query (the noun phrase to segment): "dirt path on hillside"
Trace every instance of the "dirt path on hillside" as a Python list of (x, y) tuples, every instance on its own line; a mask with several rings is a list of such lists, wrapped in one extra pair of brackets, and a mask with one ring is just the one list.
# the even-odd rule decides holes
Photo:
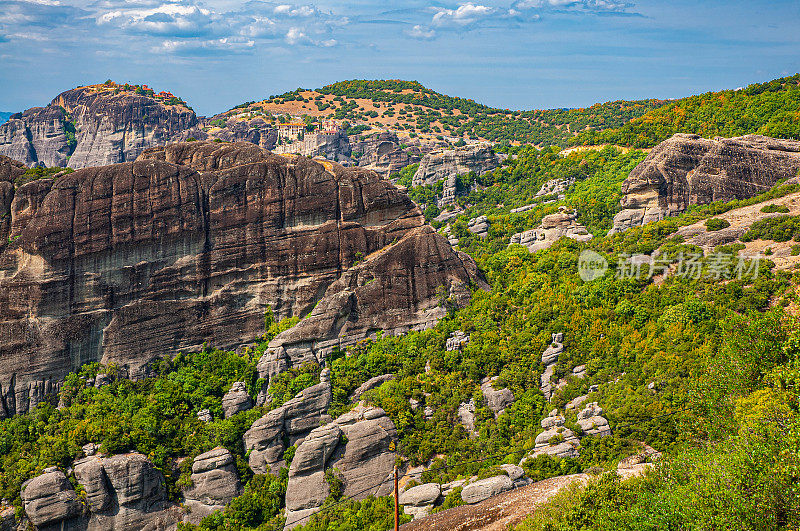
[[(430, 516), (402, 525), (400, 529), (406, 531), (507, 531), (509, 527), (518, 525), (534, 512), (536, 508), (544, 504), (563, 489), (573, 484), (585, 484), (591, 476), (583, 473), (551, 478), (495, 496), (477, 504), (461, 506), (434, 514)], [(616, 471), (625, 479), (643, 474), (650, 465), (643, 464)]]

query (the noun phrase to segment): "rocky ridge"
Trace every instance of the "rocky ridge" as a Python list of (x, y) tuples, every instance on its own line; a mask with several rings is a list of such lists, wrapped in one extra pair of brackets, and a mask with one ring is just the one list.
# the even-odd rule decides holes
[(615, 216), (611, 234), (681, 213), (690, 205), (749, 198), (768, 190), (780, 180), (795, 177), (800, 169), (800, 142), (753, 135), (731, 138), (716, 137), (708, 140), (697, 135), (678, 133), (652, 149), (645, 160), (636, 167), (622, 185), (622, 211)]

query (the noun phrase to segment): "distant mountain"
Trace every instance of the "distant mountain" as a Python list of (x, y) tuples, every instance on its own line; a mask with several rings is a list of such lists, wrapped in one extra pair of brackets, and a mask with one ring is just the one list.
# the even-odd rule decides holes
[(11, 112), (4, 112), (0, 111), (0, 124), (5, 123), (13, 113)]
[(540, 145), (567, 145), (575, 135), (586, 130), (601, 130), (621, 126), (651, 110), (668, 103), (662, 100), (622, 101), (599, 103), (584, 109), (563, 109), (520, 111), (492, 108), (469, 99), (444, 95), (427, 88), (415, 81), (389, 80), (352, 80), (335, 83), (315, 90), (298, 89), (257, 102), (244, 103), (219, 116), (226, 117), (255, 113), (306, 115), (316, 118), (328, 118), (425, 135), (460, 137), (500, 142), (526, 143)]

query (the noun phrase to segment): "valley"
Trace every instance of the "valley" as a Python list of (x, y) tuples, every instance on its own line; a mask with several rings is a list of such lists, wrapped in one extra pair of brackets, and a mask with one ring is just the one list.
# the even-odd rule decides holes
[(750, 86), (674, 100), (613, 101), (581, 109), (509, 111), (442, 94), (409, 80), (352, 80), (270, 96), (206, 118), (170, 92), (110, 81), (64, 91), (47, 105), (13, 114), (0, 133), (0, 529), (317, 530), (390, 529), (394, 523), (393, 478), (398, 474), (401, 529), (658, 529), (795, 529), (800, 523), (800, 337), (798, 331), (800, 240), (800, 74)]

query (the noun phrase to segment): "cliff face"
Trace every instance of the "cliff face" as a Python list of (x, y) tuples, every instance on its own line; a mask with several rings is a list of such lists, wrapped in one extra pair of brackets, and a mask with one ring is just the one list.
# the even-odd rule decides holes
[(124, 91), (117, 93), (111, 88), (100, 86), (88, 86), (67, 91), (57, 96), (47, 107), (35, 108), (14, 115), (0, 127), (0, 154), (19, 160), (28, 166), (42, 164), (48, 167), (69, 166), (75, 169), (134, 160), (145, 149), (188, 137), (189, 130), (197, 124), (195, 113), (184, 105), (166, 105), (155, 98)]
[(768, 190), (780, 180), (797, 176), (800, 166), (800, 142), (753, 135), (727, 139), (719, 137), (708, 139), (688, 134), (676, 134), (653, 149), (644, 161), (636, 167), (622, 185), (622, 210), (615, 218), (611, 234), (681, 213), (690, 205), (749, 198)]
[[(80, 170), (51, 181), (37, 181), (12, 190), (12, 202), (0, 201), (0, 219), (11, 219), (10, 235), (0, 253), (0, 416), (26, 411), (54, 389), (66, 373), (91, 360), (117, 364), (135, 378), (155, 356), (199, 348), (205, 341), (224, 348), (250, 342), (263, 331), (264, 311), (272, 307), (277, 317), (307, 316), (300, 324), (277, 338), (276, 348), (292, 362), (312, 355), (322, 357), (334, 346), (361, 339), (379, 329), (397, 331), (428, 326), (445, 314), (440, 302), (442, 292), (463, 303), (469, 298), (468, 283), (483, 281), (472, 260), (451, 249), (444, 238), (425, 225), (421, 212), (405, 194), (370, 171), (275, 155), (248, 143), (223, 144), (190, 141), (148, 150), (134, 162)], [(8, 161), (2, 167), (15, 172)]]

